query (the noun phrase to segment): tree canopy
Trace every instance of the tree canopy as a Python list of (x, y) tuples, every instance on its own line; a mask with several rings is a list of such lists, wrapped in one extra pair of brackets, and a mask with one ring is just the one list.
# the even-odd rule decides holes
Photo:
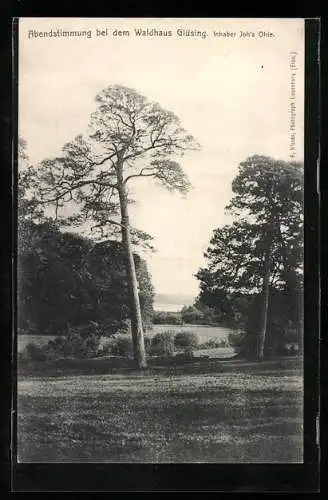
[[(156, 182), (170, 190), (174, 190), (184, 193), (191, 187), (186, 175), (177, 160), (189, 150), (197, 149), (198, 145), (192, 136), (183, 129), (178, 118), (174, 113), (162, 109), (159, 104), (150, 101), (133, 89), (117, 85), (113, 85), (101, 91), (96, 97), (96, 110), (91, 116), (86, 134), (79, 135), (72, 141), (63, 146), (62, 155), (42, 161), (39, 170), (39, 196), (42, 201), (54, 205), (57, 219), (65, 224), (83, 224), (86, 220), (94, 222), (94, 231), (99, 231), (104, 238), (121, 232), (120, 207), (118, 198), (120, 185), (127, 189), (133, 179), (152, 177)], [(66, 202), (70, 202), (73, 213), (68, 219), (60, 210)], [(148, 236), (132, 229), (136, 242), (140, 236), (143, 239)], [(129, 196), (127, 202), (134, 201)]]
[[(63, 229), (52, 217), (46, 216), (39, 199), (34, 197), (35, 193), (33, 189), (37, 183), (37, 169), (29, 164), (26, 142), (20, 138), (19, 148), (18, 195), (17, 199), (18, 211), (18, 325), (19, 331), (27, 333), (54, 334), (67, 333), (70, 327), (88, 327), (94, 331), (108, 335), (126, 327), (129, 316), (127, 277), (122, 246), (120, 242), (108, 240), (99, 243)], [(136, 252), (134, 256), (138, 278), (142, 317), (145, 325), (149, 325), (152, 315), (153, 299), (154, 293), (146, 263)]]
[[(30, 224), (28, 245), (21, 248), (18, 254), (18, 324), (20, 331), (27, 333), (46, 334), (67, 334), (70, 328), (79, 327), (89, 327), (90, 331), (108, 336), (126, 328), (129, 320), (128, 291), (122, 244), (115, 241), (97, 243), (73, 233), (62, 232), (53, 224), (46, 222), (42, 224)], [(134, 254), (138, 279), (142, 318), (146, 327), (151, 323), (154, 293), (146, 263), (138, 255)]]
[[(272, 292), (270, 300), (271, 314), (269, 324), (279, 307), (280, 329), (290, 321), (297, 328), (301, 317), (302, 271), (303, 245), (303, 200), (302, 167), (301, 163), (287, 162), (263, 156), (255, 155), (240, 164), (238, 174), (232, 184), (233, 197), (226, 210), (234, 217), (233, 223), (215, 229), (205, 256), (209, 264), (197, 272), (196, 276), (200, 282), (199, 302), (216, 309), (223, 322), (246, 328), (255, 334), (259, 326), (256, 320), (259, 316), (260, 298), (263, 284), (266, 259), (266, 250), (270, 247), (269, 268), (269, 287)], [(276, 316), (273, 323), (279, 322)]]
[[(183, 129), (177, 116), (173, 113), (162, 108), (133, 89), (114, 84), (96, 95), (96, 109), (90, 119), (88, 133), (79, 135), (72, 141), (64, 145), (61, 157), (43, 160), (39, 169), (39, 177), (38, 194), (43, 203), (54, 204), (56, 219), (65, 224), (83, 225), (86, 221), (93, 223), (93, 229), (99, 231), (102, 239), (114, 234), (120, 235), (125, 256), (125, 262), (129, 292), (129, 309), (131, 313), (131, 327), (135, 362), (140, 369), (147, 366), (136, 271), (131, 245), (141, 239), (149, 241), (149, 236), (131, 227), (127, 205), (132, 201), (129, 189), (132, 180), (151, 177), (169, 190), (186, 193), (191, 185), (178, 160), (186, 151), (199, 148), (194, 138)], [(60, 214), (61, 209), (67, 202), (75, 209), (71, 216)]]

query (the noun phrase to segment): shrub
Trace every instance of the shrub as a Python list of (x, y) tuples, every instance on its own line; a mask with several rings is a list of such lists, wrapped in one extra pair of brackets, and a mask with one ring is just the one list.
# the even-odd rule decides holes
[(182, 332), (177, 333), (174, 338), (174, 344), (176, 348), (184, 350), (187, 353), (191, 353), (198, 345), (198, 336), (196, 333), (192, 332), (187, 332), (182, 331)]
[(294, 344), (290, 344), (288, 343), (284, 344), (282, 343), (278, 345), (273, 353), (274, 355), (283, 357), (288, 356), (294, 356), (298, 354), (299, 354), (299, 347), (296, 343)]
[(181, 313), (177, 312), (176, 312), (154, 311), (153, 318), (152, 317), (153, 324), (180, 325), (183, 323), (181, 315)]
[(206, 341), (199, 345), (199, 349), (203, 349), (216, 348), (217, 346), (217, 341), (214, 339), (210, 339)]
[(70, 327), (67, 335), (66, 338), (68, 338), (74, 335), (78, 335), (83, 338), (86, 338), (91, 335), (91, 332), (95, 332), (96, 328), (91, 326), (92, 325), (79, 325), (81, 326), (71, 327)]
[(53, 361), (56, 357), (54, 352), (48, 344), (43, 346), (39, 346), (33, 343), (28, 343), (25, 347), (18, 355), (18, 363), (27, 364), (31, 362), (48, 362)]
[[(110, 355), (126, 357), (133, 357), (133, 346), (132, 337), (129, 335), (125, 335), (123, 336), (118, 336), (113, 338), (109, 338), (104, 342), (102, 347), (101, 352), (104, 355), (110, 354)], [(144, 340), (145, 350), (148, 355), (151, 349), (151, 338), (145, 335)]]
[(251, 358), (255, 357), (256, 353), (256, 339), (254, 335), (247, 335), (245, 332), (239, 331), (229, 333), (228, 338), (229, 345), (234, 349), (235, 353), (242, 356), (246, 358)]
[(129, 335), (128, 337), (118, 337), (113, 343), (111, 347), (111, 354), (118, 356), (127, 357), (132, 357), (133, 355), (133, 348), (132, 339)]
[(107, 355), (111, 354), (112, 347), (113, 343), (113, 339), (110, 337), (106, 337), (102, 336), (101, 338), (100, 336), (99, 354), (102, 355)]
[(150, 354), (151, 353), (151, 349), (152, 339), (150, 337), (146, 336), (144, 338), (145, 350), (147, 354)]
[(194, 306), (184, 306), (181, 312), (182, 320), (184, 323), (195, 324), (202, 324), (204, 319), (204, 314)]
[(27, 345), (20, 354), (19, 352), (18, 361), (22, 363), (37, 362), (50, 362), (58, 359), (67, 357), (80, 359), (83, 358), (89, 358), (97, 356), (99, 353), (99, 348), (100, 340), (94, 334), (84, 338), (80, 335), (76, 333), (70, 333), (67, 337), (59, 336), (42, 346), (38, 346), (32, 343)]
[[(272, 329), (269, 330), (267, 335), (265, 347), (265, 357), (276, 357), (294, 355), (298, 354), (300, 350), (299, 343), (295, 342), (296, 334), (288, 332), (284, 335), (278, 333)], [(252, 359), (257, 357), (257, 352), (258, 332), (254, 330), (246, 332), (238, 332), (230, 333), (228, 339), (230, 344), (234, 349), (237, 354), (247, 359)]]
[(150, 353), (154, 355), (159, 355), (172, 356), (174, 353), (174, 333), (168, 331), (156, 334), (151, 340), (150, 349)]
[(53, 341), (49, 343), (52, 349), (61, 357), (86, 358), (94, 357), (99, 354), (100, 346), (100, 339), (95, 335), (84, 336), (83, 334), (76, 333), (72, 333), (65, 337), (58, 337)]
[(211, 338), (204, 342), (205, 343), (200, 344), (198, 348), (201, 349), (208, 349), (224, 347), (228, 347), (229, 345), (229, 343), (227, 339), (220, 339), (222, 340)]
[(17, 360), (18, 364), (25, 364), (29, 363), (30, 359), (28, 351), (26, 347), (26, 346), (21, 350), (23, 351), (18, 352), (17, 356)]
[(98, 336), (94, 335), (90, 335), (90, 336), (85, 338), (85, 350), (87, 357), (95, 357), (99, 354), (100, 344), (100, 340)]

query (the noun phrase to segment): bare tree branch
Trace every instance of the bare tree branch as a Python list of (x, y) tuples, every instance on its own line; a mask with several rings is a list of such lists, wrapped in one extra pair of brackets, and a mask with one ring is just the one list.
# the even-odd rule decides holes
[[(53, 198), (49, 198), (45, 199), (42, 200), (42, 203), (46, 203), (58, 201), (59, 199), (63, 198), (68, 194), (72, 194), (73, 191), (84, 186), (91, 185), (97, 185), (109, 188), (116, 189), (118, 188), (117, 184), (113, 184), (105, 182), (101, 182), (93, 179), (77, 183), (76, 185), (71, 185), (62, 192)], [(48, 190), (44, 190), (44, 194), (46, 191)], [(50, 189), (48, 189), (49, 193)]]
[(125, 185), (131, 178), (150, 177), (159, 177), (158, 173), (154, 172), (146, 174), (143, 174), (141, 170), (139, 173), (140, 174), (132, 174), (127, 177), (123, 182)]

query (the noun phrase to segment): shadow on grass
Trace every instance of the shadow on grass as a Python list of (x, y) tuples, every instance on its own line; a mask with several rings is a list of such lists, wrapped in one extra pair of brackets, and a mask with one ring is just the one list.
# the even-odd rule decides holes
[(51, 461), (160, 462), (244, 462), (251, 461), (294, 462), (299, 460), (302, 434), (300, 426), (301, 411), (298, 396), (293, 390), (259, 390), (220, 388), (195, 389), (189, 386), (180, 392), (178, 378), (168, 389), (161, 385), (139, 396), (133, 388), (127, 393), (113, 387), (106, 393), (78, 394), (74, 399), (64, 394), (55, 401), (51, 395), (40, 398), (37, 392), (34, 396), (20, 396), (19, 445), (20, 455), (24, 461)]
[[(299, 462), (302, 456), (302, 390), (298, 377), (289, 378), (290, 374), (301, 375), (301, 358), (289, 358), (265, 361), (260, 363), (233, 359), (224, 361), (212, 358), (179, 356), (175, 358), (148, 357), (148, 370), (137, 371), (132, 360), (116, 357), (107, 357), (80, 360), (62, 359), (50, 364), (21, 365), (19, 371), (20, 385), (18, 393), (18, 446), (20, 459), (25, 462), (153, 462), (157, 463), (188, 462)], [(165, 375), (187, 375), (197, 375), (190, 377), (165, 377)], [(52, 376), (58, 378), (50, 381), (46, 378)], [(105, 377), (91, 376), (109, 374)]]
[(252, 362), (233, 358), (224, 360), (220, 359), (201, 357), (193, 357), (180, 355), (175, 357), (159, 357), (154, 356), (148, 358), (148, 368), (141, 370), (137, 369), (133, 360), (128, 358), (110, 356), (90, 359), (81, 359), (65, 358), (50, 362), (32, 362), (25, 364), (19, 364), (18, 369), (18, 373), (19, 377), (37, 376), (60, 377), (66, 375), (101, 375), (105, 374), (130, 375), (154, 375), (158, 374), (167, 375), (176, 375), (216, 373), (231, 372), (255, 373), (259, 375), (270, 372), (279, 376), (281, 372), (292, 372), (301, 373), (302, 369), (302, 359), (298, 357), (294, 357), (284, 358), (259, 362), (254, 361)]
[(132, 359), (120, 357), (109, 356), (100, 358), (88, 359), (79, 359), (65, 358), (46, 363), (42, 362), (32, 362), (19, 365), (18, 374), (23, 376), (34, 375), (57, 376), (62, 376), (66, 374), (72, 375), (87, 374), (135, 374), (152, 375), (156, 373), (168, 374), (175, 373), (205, 373), (209, 371), (218, 372), (222, 372), (222, 367), (219, 361), (215, 360), (209, 360), (205, 358), (175, 357), (171, 358), (159, 357), (149, 357), (148, 362), (148, 368), (139, 371)]

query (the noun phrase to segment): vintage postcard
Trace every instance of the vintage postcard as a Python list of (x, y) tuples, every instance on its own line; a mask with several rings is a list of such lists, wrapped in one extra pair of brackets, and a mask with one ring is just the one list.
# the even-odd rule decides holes
[(17, 303), (17, 462), (22, 463), (130, 463), (303, 464), (303, 351), (303, 260), (305, 21), (301, 19), (55, 18), (21, 18), (18, 22), (18, 204)]

